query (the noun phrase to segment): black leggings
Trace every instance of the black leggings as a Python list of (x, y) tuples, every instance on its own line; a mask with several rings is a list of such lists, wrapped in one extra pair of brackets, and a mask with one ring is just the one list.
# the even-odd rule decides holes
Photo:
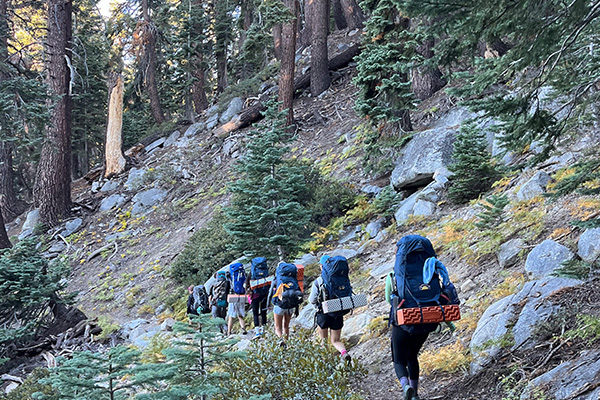
[(400, 326), (393, 325), (391, 345), (392, 349), (392, 355), (396, 374), (399, 380), (403, 377), (409, 377), (409, 379), (416, 380), (419, 378), (419, 369), (418, 354), (421, 348), (428, 337), (429, 333), (416, 333), (410, 334)]
[[(253, 300), (251, 304), (253, 313), (254, 326), (256, 327), (267, 324), (267, 301), (268, 295), (264, 295)], [(259, 314), (262, 318), (262, 324), (259, 323)]]

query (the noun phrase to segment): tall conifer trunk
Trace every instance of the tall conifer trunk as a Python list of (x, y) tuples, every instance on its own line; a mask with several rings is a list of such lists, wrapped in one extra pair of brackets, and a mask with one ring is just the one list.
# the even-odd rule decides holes
[(341, 1), (339, 0), (332, 0), (332, 9), (335, 23), (338, 30), (342, 30), (347, 28), (348, 25), (342, 8)]
[(312, 21), (312, 32), (311, 77), (310, 86), (312, 95), (317, 96), (329, 88), (331, 82), (328, 65), (328, 55), (327, 42), (329, 18), (329, 0), (308, 0), (309, 8), (311, 9), (310, 18)]
[[(217, 67), (217, 84), (216, 93), (218, 94), (223, 92), (228, 85), (227, 68), (227, 51), (229, 39), (228, 40), (230, 26), (227, 21), (229, 20), (227, 0), (217, 0), (215, 7), (215, 55)], [(223, 29), (223, 25), (228, 28)]]
[(281, 63), (279, 85), (279, 100), (282, 104), (282, 110), (288, 109), (287, 118), (287, 126), (293, 125), (293, 108), (294, 86), (295, 59), (297, 32), (298, 5), (297, 0), (284, 0), (284, 4), (290, 9), (291, 13), (294, 17), (286, 23), (282, 24), (281, 59)]
[(282, 57), (282, 24), (277, 24), (273, 26), (272, 31), (273, 38), (274, 42), (274, 54), (276, 59), (281, 61)]
[[(206, 94), (206, 85), (203, 46), (201, 42), (194, 41), (191, 46), (193, 46), (191, 64), (191, 73), (194, 79), (192, 87), (192, 99), (196, 113), (200, 113), (208, 108), (208, 100)], [(196, 38), (203, 35), (203, 27), (198, 15), (197, 15), (191, 27), (192, 32), (191, 33), (192, 37)], [(203, 6), (203, 0), (193, 0), (192, 7), (197, 10), (201, 9)], [(194, 13), (199, 14), (201, 11)]]
[(2, 213), (1, 209), (0, 212), (0, 250), (12, 247), (12, 245), (9, 239), (6, 231), (5, 224)]
[(38, 166), (34, 188), (34, 204), (39, 207), (42, 220), (45, 224), (53, 225), (57, 224), (61, 218), (68, 214), (71, 203), (71, 113), (72, 102), (69, 89), (70, 79), (70, 72), (66, 59), (71, 60), (72, 10), (72, 2), (68, 0), (48, 0), (47, 14), (46, 79), (53, 105)]
[(340, 0), (342, 11), (348, 28), (351, 29), (361, 28), (364, 21), (364, 17), (362, 11), (355, 0)]
[(157, 124), (162, 124), (165, 120), (165, 118), (160, 101), (156, 78), (157, 66), (156, 39), (156, 29), (149, 16), (149, 11), (148, 0), (142, 0), (142, 14), (144, 21), (144, 43), (145, 59), (147, 63), (147, 68), (145, 72), (145, 85), (149, 97), (151, 112)]

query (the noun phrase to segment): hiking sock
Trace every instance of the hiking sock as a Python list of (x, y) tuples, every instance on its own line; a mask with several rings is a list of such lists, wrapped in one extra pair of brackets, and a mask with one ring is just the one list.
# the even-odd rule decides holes
[(413, 379), (409, 379), (409, 383), (410, 385), (414, 390), (416, 395), (417, 392), (418, 394), (418, 379), (414, 380)]
[(402, 388), (405, 388), (408, 384), (409, 386), (409, 381), (408, 378), (403, 376), (404, 377), (401, 377), (399, 381), (400, 381), (400, 386), (401, 384)]

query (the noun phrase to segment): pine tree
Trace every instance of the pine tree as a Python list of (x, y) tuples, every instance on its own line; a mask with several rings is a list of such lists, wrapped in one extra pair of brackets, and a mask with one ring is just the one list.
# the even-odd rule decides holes
[(472, 124), (462, 126), (461, 131), (455, 141), (452, 155), (454, 162), (449, 168), (454, 174), (450, 179), (451, 185), (448, 191), (448, 197), (453, 201), (457, 203), (461, 203), (475, 198), (483, 192), (490, 189), (492, 184), (498, 179), (499, 173), (488, 150), (486, 148), (485, 133)]
[[(403, 0), (401, 5), (411, 17), (424, 17), (436, 22), (429, 27), (429, 34), (440, 39), (435, 48), (436, 58), (442, 63), (465, 72), (455, 73), (455, 88), (451, 93), (462, 98), (469, 98), (467, 105), (496, 118), (505, 149), (521, 152), (533, 142), (544, 144), (545, 148), (532, 162), (536, 162), (548, 156), (565, 132), (580, 125), (581, 120), (591, 111), (591, 105), (600, 100), (600, 92), (595, 88), (600, 77), (600, 58), (589, 48), (597, 42), (597, 33), (600, 28), (600, 15), (597, 2), (588, 1), (573, 1), (569, 2), (526, 0), (521, 1), (501, 0), (497, 2), (460, 0), (456, 1), (435, 0), (424, 2), (417, 0)], [(487, 44), (489, 51), (484, 56), (477, 49), (482, 42)], [(553, 100), (558, 100), (556, 107), (547, 107)]]
[[(107, 352), (94, 352), (89, 351), (74, 353), (71, 359), (58, 359), (58, 367), (51, 370), (51, 375), (41, 382), (50, 383), (60, 394), (60, 399), (85, 400), (121, 400), (129, 399), (142, 387), (153, 385), (160, 379), (165, 377), (166, 371), (157, 369), (152, 366), (139, 364), (140, 351), (124, 346), (111, 347)], [(37, 396), (42, 400), (45, 396)]]
[(475, 224), (480, 230), (492, 229), (498, 226), (502, 221), (502, 216), (504, 208), (510, 203), (507, 195), (499, 195), (495, 194), (487, 198), (481, 204), (483, 211), (476, 216), (480, 218), (480, 221)]
[(412, 94), (408, 77), (411, 69), (411, 63), (416, 54), (414, 36), (409, 29), (409, 20), (400, 15), (396, 0), (362, 0), (361, 7), (366, 10), (371, 10), (371, 15), (366, 24), (365, 47), (357, 57), (357, 74), (353, 81), (360, 90), (355, 106), (360, 114), (369, 118), (376, 126), (387, 121), (397, 123), (400, 129), (404, 131), (412, 130), (409, 112), (415, 105), (415, 100)]
[(70, 301), (70, 297), (60, 301), (58, 295), (66, 286), (64, 279), (68, 274), (68, 265), (58, 262), (49, 263), (35, 248), (36, 242), (26, 240), (18, 243), (11, 249), (4, 250), (0, 254), (0, 328), (0, 358), (6, 356), (11, 343), (19, 343), (35, 337), (41, 327), (50, 323), (57, 304), (62, 301)]
[(224, 210), (231, 221), (225, 228), (234, 240), (233, 246), (238, 251), (264, 255), (285, 257), (297, 249), (305, 227), (310, 217), (309, 213), (301, 203), (302, 196), (307, 190), (302, 167), (285, 159), (289, 149), (286, 144), (294, 138), (286, 131), (286, 112), (276, 112), (276, 103), (271, 103), (265, 114), (265, 119), (258, 131), (253, 131), (248, 146), (248, 154), (237, 164), (235, 170), (240, 178), (229, 186), (233, 196), (230, 205)]
[(232, 350), (232, 345), (236, 342), (231, 340), (224, 340), (218, 327), (226, 321), (218, 318), (213, 320), (209, 315), (203, 314), (199, 316), (193, 316), (191, 324), (177, 322), (174, 327), (175, 333), (179, 335), (178, 340), (174, 341), (172, 347), (163, 351), (167, 359), (165, 363), (148, 366), (147, 372), (137, 375), (141, 378), (149, 377), (150, 379), (158, 373), (162, 375), (166, 384), (164, 389), (159, 389), (152, 393), (137, 395), (140, 400), (160, 399), (173, 400), (202, 399), (202, 400), (218, 398), (219, 395), (225, 393), (230, 375), (228, 368), (234, 360), (244, 357), (245, 353)]

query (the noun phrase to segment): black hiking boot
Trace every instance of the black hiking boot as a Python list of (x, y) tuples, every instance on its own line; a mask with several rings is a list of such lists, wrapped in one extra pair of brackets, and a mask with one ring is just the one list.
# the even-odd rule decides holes
[(414, 388), (408, 385), (405, 385), (403, 389), (404, 396), (403, 400), (413, 400), (416, 395)]

